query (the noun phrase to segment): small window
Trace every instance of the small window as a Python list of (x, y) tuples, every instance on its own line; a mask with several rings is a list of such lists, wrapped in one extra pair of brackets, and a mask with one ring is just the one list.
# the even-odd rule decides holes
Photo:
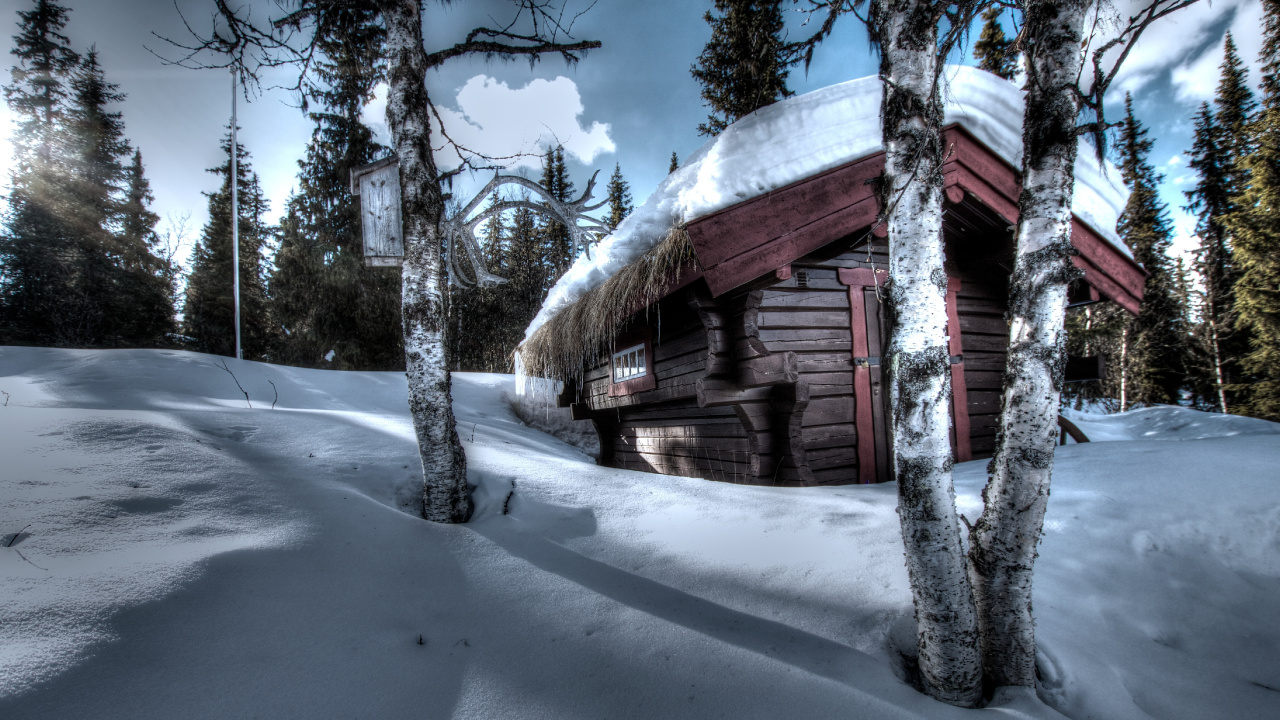
[(641, 343), (618, 352), (613, 355), (613, 383), (619, 383), (646, 375), (645, 344)]

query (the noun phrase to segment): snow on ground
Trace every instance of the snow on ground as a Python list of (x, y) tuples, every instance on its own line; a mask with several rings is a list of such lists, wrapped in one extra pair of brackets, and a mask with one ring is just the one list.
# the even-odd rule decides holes
[[(526, 338), (555, 314), (635, 260), (660, 241), (674, 224), (693, 220), (880, 151), (882, 135), (880, 125), (881, 83), (873, 76), (837, 84), (769, 105), (741, 118), (692, 154), (627, 218), (587, 256), (581, 256), (550, 291), (543, 306), (526, 331)], [(960, 123), (998, 155), (1015, 167), (1020, 167), (1022, 152), (1023, 93), (1016, 85), (974, 67), (948, 66), (944, 123)], [(1073, 212), (1126, 255), (1132, 255), (1114, 230), (1129, 195), (1113, 165), (1099, 166), (1092, 148), (1082, 141), (1076, 162)]]
[[(0, 547), (0, 718), (425, 718), (750, 717), (956, 718), (976, 715), (927, 700), (897, 678), (898, 653), (911, 648), (912, 616), (891, 485), (801, 489), (753, 488), (595, 467), (580, 451), (520, 423), (502, 397), (511, 376), (456, 374), (455, 406), (478, 501), (477, 515), (467, 526), (434, 526), (406, 512), (416, 493), (417, 467), (402, 374), (303, 370), (227, 360), (253, 407), (213, 356), (167, 351), (80, 351), (0, 347), (1, 515)], [(1088, 422), (1131, 440), (1061, 447), (1036, 579), (1042, 688), (1001, 697), (980, 715), (1004, 718), (1270, 718), (1280, 716), (1280, 438), (1272, 425), (1157, 407)], [(961, 511), (976, 516), (984, 462), (956, 468)]]

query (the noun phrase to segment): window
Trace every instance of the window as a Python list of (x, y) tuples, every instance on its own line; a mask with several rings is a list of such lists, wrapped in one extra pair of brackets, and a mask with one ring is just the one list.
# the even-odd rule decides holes
[(646, 362), (646, 345), (642, 343), (623, 350), (614, 354), (612, 362), (613, 372), (613, 382), (618, 383), (645, 376), (647, 371)]

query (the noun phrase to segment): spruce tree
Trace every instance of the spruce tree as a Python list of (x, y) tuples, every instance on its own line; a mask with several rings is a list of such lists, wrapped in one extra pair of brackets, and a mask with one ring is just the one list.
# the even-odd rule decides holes
[(677, 154), (673, 149), (670, 159), (668, 173), (672, 173), (679, 169), (679, 164)]
[[(544, 247), (543, 256), (545, 265), (543, 291), (544, 295), (568, 269), (575, 259), (575, 249), (568, 229), (557, 220), (544, 216), (540, 220), (540, 231)], [(544, 156), (544, 163), (541, 183), (551, 196), (560, 201), (569, 201), (574, 188), (573, 183), (569, 179), (562, 145), (554, 148), (548, 148)]]
[[(232, 257), (230, 133), (221, 142), (227, 157), (226, 162), (208, 171), (223, 178), (220, 190), (207, 194), (209, 219), (194, 250), (192, 270), (188, 280), (184, 309), (183, 333), (192, 339), (192, 348), (198, 351), (230, 356), (235, 355), (235, 341)], [(262, 268), (262, 250), (268, 239), (262, 215), (268, 207), (242, 145), (237, 144), (237, 175), (239, 202), (239, 254), (242, 348), (245, 359), (267, 359), (272, 346), (275, 324), (269, 317)]]
[(373, 11), (354, 8), (334, 13), (316, 45), (322, 54), (315, 67), (316, 83), (307, 88), (306, 100), (317, 109), (308, 114), (316, 125), (304, 159), (300, 161), (299, 190), (289, 199), (281, 226), (281, 245), (269, 284), (274, 313), (282, 329), (280, 360), (289, 364), (359, 370), (391, 370), (405, 367), (400, 316), (400, 275), (394, 269), (365, 267), (359, 198), (350, 193), (350, 170), (386, 154), (360, 119), (361, 111), (382, 76), (381, 45), (384, 34)]
[(72, 235), (65, 220), (67, 207), (66, 166), (66, 112), (70, 75), (80, 60), (62, 31), (66, 25), (68, 10), (49, 0), (37, 0), (32, 11), (19, 11), (19, 30), (12, 53), (18, 61), (11, 71), (12, 82), (4, 87), (5, 98), (17, 124), (12, 140), (13, 162), (5, 232), (0, 237), (0, 342), (45, 345), (73, 343), (76, 321), (63, 301), (74, 292), (76, 256)]
[(699, 134), (714, 136), (723, 131), (729, 124), (754, 111), (793, 94), (786, 86), (789, 62), (785, 59), (781, 0), (715, 0), (716, 15), (708, 11), (703, 18), (711, 26), (712, 34), (690, 73), (702, 85), (702, 97), (711, 111), (706, 122), (698, 126)]
[(517, 341), (523, 339), (523, 331), (536, 314), (544, 298), (546, 277), (544, 247), (533, 213), (526, 208), (518, 208), (512, 214), (505, 276), (509, 282), (502, 286), (505, 311), (511, 319), (512, 331), (508, 337)]
[(973, 56), (979, 60), (979, 67), (1006, 80), (1013, 80), (1018, 70), (1020, 55), (1013, 47), (1014, 41), (1006, 38), (999, 19), (1003, 12), (1003, 7), (996, 4), (985, 11), (982, 15), (984, 22), (979, 39), (974, 43)]
[(1140, 313), (1129, 323), (1129, 348), (1125, 367), (1128, 402), (1139, 404), (1178, 404), (1186, 372), (1184, 311), (1178, 301), (1177, 280), (1168, 252), (1171, 246), (1172, 230), (1166, 207), (1159, 199), (1158, 187), (1163, 178), (1149, 163), (1148, 156), (1153, 145), (1146, 130), (1134, 115), (1131, 96), (1127, 94), (1125, 102), (1126, 114), (1120, 129), (1121, 175), (1131, 192), (1117, 228), (1137, 260), (1147, 271)]
[(1205, 102), (1197, 112), (1193, 147), (1189, 153), (1189, 165), (1198, 175), (1194, 189), (1184, 192), (1189, 202), (1185, 209), (1197, 215), (1196, 234), (1199, 241), (1194, 270), (1201, 276), (1203, 287), (1189, 376), (1194, 403), (1201, 407), (1214, 407), (1221, 412), (1229, 412), (1234, 405), (1233, 393), (1228, 389), (1236, 374), (1238, 343), (1234, 341), (1234, 291), (1235, 273), (1225, 220), (1232, 207), (1231, 181), (1228, 176), (1231, 161), (1222, 129), (1209, 105)]
[(615, 162), (615, 169), (610, 178), (607, 189), (609, 212), (605, 219), (605, 223), (611, 231), (616, 229), (621, 222), (633, 211), (632, 197), (630, 192), (629, 185), (622, 175), (619, 164)]
[(1264, 0), (1264, 43), (1261, 55), (1263, 75), (1263, 97), (1261, 110), (1248, 127), (1250, 152), (1241, 159), (1241, 170), (1250, 182), (1226, 220), (1234, 243), (1234, 257), (1239, 274), (1235, 287), (1237, 327), (1249, 336), (1249, 349), (1241, 363), (1249, 381), (1236, 387), (1243, 396), (1239, 412), (1280, 422), (1280, 0)]
[(169, 262), (156, 254), (159, 239), (155, 229), (160, 218), (148, 207), (154, 199), (149, 182), (145, 176), (141, 152), (135, 148), (130, 165), (124, 171), (125, 198), (119, 209), (119, 243), (124, 286), (118, 297), (121, 304), (121, 315), (126, 319), (120, 332), (127, 343), (142, 346), (167, 345), (169, 336), (175, 329), (174, 289), (173, 285), (174, 269)]
[(130, 309), (126, 297), (129, 291), (125, 270), (125, 249), (116, 233), (119, 223), (125, 171), (123, 163), (130, 149), (124, 137), (124, 126), (121, 113), (107, 109), (125, 99), (115, 84), (107, 82), (95, 51), (91, 48), (71, 78), (72, 102), (68, 113), (67, 202), (64, 217), (72, 234), (68, 249), (74, 252), (76, 277), (73, 291), (64, 301), (64, 308), (76, 318), (74, 344), (85, 346), (134, 344), (127, 339)]

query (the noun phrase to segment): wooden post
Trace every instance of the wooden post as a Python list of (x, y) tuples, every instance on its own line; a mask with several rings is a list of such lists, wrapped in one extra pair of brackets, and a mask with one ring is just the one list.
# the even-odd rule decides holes
[(948, 318), (948, 329), (951, 379), (952, 389), (952, 425), (955, 438), (954, 448), (956, 462), (967, 462), (972, 460), (970, 419), (967, 407), (967, 386), (965, 378), (961, 331), (957, 303), (957, 298), (961, 285), (960, 278), (950, 277), (948, 281), (946, 303)]
[(871, 383), (871, 362), (879, 364), (880, 358), (870, 358), (864, 291), (867, 287), (876, 287), (881, 285), (888, 271), (862, 268), (840, 268), (838, 274), (840, 282), (849, 286), (850, 322), (853, 362), (853, 386), (855, 397), (855, 424), (857, 436), (859, 483), (873, 483), (877, 481), (877, 459)]

